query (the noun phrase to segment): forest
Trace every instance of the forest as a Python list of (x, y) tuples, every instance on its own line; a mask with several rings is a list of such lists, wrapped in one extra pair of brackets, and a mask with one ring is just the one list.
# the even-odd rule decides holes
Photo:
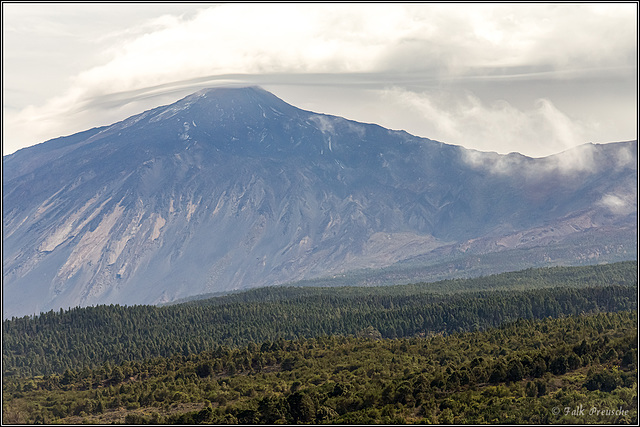
[(625, 262), (607, 265), (534, 269), (473, 279), (378, 287), (271, 287), (161, 307), (116, 305), (74, 308), (3, 321), (3, 422), (8, 423), (253, 423), (633, 423), (637, 422), (637, 263)]
[(576, 424), (599, 423), (637, 423), (637, 349), (636, 310), (535, 320), (520, 320), (482, 331), (397, 339), (335, 336), (268, 342), (238, 347), (219, 346), (197, 354), (161, 357), (115, 365), (107, 363), (95, 369), (67, 370), (64, 374), (4, 380), (3, 413), (5, 423), (198, 423), (230, 424), (317, 423), (358, 424), (381, 423), (561, 423)]

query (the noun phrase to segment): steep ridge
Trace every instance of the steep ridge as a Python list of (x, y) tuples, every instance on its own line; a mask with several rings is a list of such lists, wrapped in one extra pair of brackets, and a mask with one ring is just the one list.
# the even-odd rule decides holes
[[(3, 311), (5, 318), (65, 307), (103, 303), (159, 303), (198, 294), (269, 285), (336, 274), (356, 269), (385, 267), (411, 260), (428, 264), (461, 252), (488, 253), (525, 245), (551, 246), (577, 234), (599, 236), (587, 251), (614, 252), (607, 260), (635, 259), (637, 247), (637, 141), (582, 147), (542, 159), (477, 152), (377, 126), (297, 109), (258, 87), (205, 89), (170, 105), (155, 108), (115, 124), (47, 142), (3, 157)], [(602, 249), (609, 233), (623, 231), (628, 238), (614, 248)]]

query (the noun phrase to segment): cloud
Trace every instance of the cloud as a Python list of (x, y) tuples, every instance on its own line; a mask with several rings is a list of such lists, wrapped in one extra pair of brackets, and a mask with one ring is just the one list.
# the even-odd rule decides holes
[(612, 193), (606, 195), (600, 200), (599, 204), (604, 207), (608, 208), (610, 212), (616, 215), (628, 215), (637, 211), (637, 194), (633, 193), (625, 194), (618, 194)]
[(589, 132), (589, 125), (573, 119), (556, 107), (549, 99), (539, 98), (527, 109), (518, 109), (505, 100), (497, 100), (488, 105), (471, 93), (458, 94), (454, 97), (449, 91), (433, 91), (413, 92), (400, 88), (392, 88), (384, 91), (384, 97), (393, 107), (413, 109), (413, 113), (420, 116), (430, 138), (487, 151), (495, 151), (504, 154), (515, 151), (522, 152), (525, 146), (528, 155), (539, 156), (546, 156), (586, 142), (586, 136)]
[(335, 131), (332, 120), (330, 118), (320, 115), (316, 116), (314, 116), (311, 118), (318, 126), (322, 133), (329, 134), (333, 134), (336, 132)]
[[(368, 83), (376, 89), (398, 85), (407, 93), (444, 81), (471, 79), (496, 79), (545, 74), (546, 78), (563, 78), (569, 68), (572, 76), (606, 67), (636, 69), (636, 25), (634, 5), (594, 6), (590, 5), (496, 4), (253, 4), (202, 5), (188, 14), (168, 13), (99, 35), (91, 34), (101, 52), (92, 57), (91, 66), (70, 76), (70, 88), (51, 97), (45, 102), (15, 110), (5, 108), (5, 148), (31, 144), (52, 137), (123, 119), (161, 100), (171, 102), (191, 88), (197, 89), (211, 83), (292, 84), (314, 85), (320, 80), (332, 85)], [(527, 133), (532, 129), (531, 119), (543, 123), (553, 138), (546, 146), (576, 140), (581, 134), (583, 126), (569, 119), (546, 96), (528, 111), (515, 108), (507, 102), (498, 101), (489, 104), (474, 95), (457, 98), (453, 107), (444, 105), (443, 100), (421, 95), (413, 104), (441, 122), (434, 124), (444, 136), (468, 140), (470, 136), (461, 120), (470, 120), (474, 130), (487, 146), (496, 138), (506, 148), (507, 139), (516, 137), (513, 130), (500, 133), (506, 124), (515, 123)], [(39, 21), (37, 27), (69, 36), (68, 28)], [(488, 119), (489, 127), (480, 130), (479, 119)], [(65, 53), (62, 46), (56, 53), (61, 59)]]

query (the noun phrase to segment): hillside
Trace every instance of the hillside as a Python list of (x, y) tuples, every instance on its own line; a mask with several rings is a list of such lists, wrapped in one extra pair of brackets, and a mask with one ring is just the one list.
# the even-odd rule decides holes
[(374, 334), (383, 338), (415, 337), (481, 330), (519, 319), (534, 319), (637, 309), (637, 263), (627, 262), (601, 266), (534, 269), (482, 278), (385, 287), (307, 288), (273, 287), (253, 290), (223, 297), (200, 300), (165, 307), (108, 305), (47, 312), (35, 317), (28, 316), (3, 321), (3, 378), (59, 374), (68, 369), (80, 370), (86, 367), (96, 367), (105, 362), (117, 363), (178, 354), (194, 354), (222, 345), (233, 347), (282, 339), (308, 338), (331, 335), (349, 335)]
[(297, 109), (258, 87), (208, 89), (108, 126), (48, 141), (3, 157), (3, 318), (96, 304), (158, 304), (202, 294), (260, 287), (390, 268), (367, 282), (384, 284), (455, 277), (496, 273), (536, 266), (589, 264), (637, 259), (637, 141), (586, 145), (542, 159), (477, 152), (382, 127)]

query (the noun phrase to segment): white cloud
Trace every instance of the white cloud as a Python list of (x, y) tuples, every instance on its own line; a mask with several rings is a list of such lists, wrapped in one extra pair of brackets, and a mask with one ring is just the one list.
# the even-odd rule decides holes
[[(174, 4), (167, 12), (151, 19), (134, 19), (143, 11), (152, 11), (155, 5), (116, 5), (128, 26), (114, 25), (112, 30), (103, 22), (115, 22), (115, 14), (96, 6), (52, 8), (58, 14), (55, 23), (40, 17), (30, 25), (48, 34), (80, 37), (61, 17), (63, 10), (74, 16), (73, 22), (82, 20), (83, 13), (103, 11), (105, 18), (98, 31), (89, 25), (75, 26), (90, 31), (90, 45), (99, 48), (86, 63), (78, 61), (60, 42), (56, 53), (57, 61), (88, 65), (67, 78), (64, 85), (46, 100), (27, 107), (4, 107), (4, 152), (53, 137), (109, 123), (153, 106), (150, 100), (127, 105), (126, 94), (150, 89), (155, 94), (180, 87), (181, 83), (209, 76), (241, 75), (261, 77), (279, 73), (306, 77), (311, 85), (318, 74), (336, 76), (345, 73), (362, 73), (362, 81), (369, 74), (378, 87), (397, 81), (404, 92), (395, 99), (410, 98), (408, 86), (474, 76), (498, 78), (511, 74), (551, 73), (553, 79), (570, 69), (573, 73), (605, 67), (636, 67), (636, 34), (635, 5), (610, 6), (522, 4), (251, 4), (198, 5), (182, 15)], [(535, 142), (549, 150), (584, 140), (584, 126), (557, 109), (547, 94), (527, 112), (514, 107), (507, 101), (481, 99), (471, 93), (454, 100), (454, 107), (443, 101), (447, 94), (438, 99), (422, 95), (410, 102), (429, 116), (434, 126), (447, 142), (474, 141), (481, 148), (503, 151), (515, 140), (531, 141), (531, 132), (541, 123), (549, 140)], [(2, 33), (11, 37), (3, 55), (11, 55), (21, 38), (29, 38), (28, 28), (19, 24), (20, 18), (28, 21), (29, 13), (11, 15)], [(12, 80), (5, 79), (5, 90), (20, 92), (11, 82), (20, 80), (18, 65), (12, 68)], [(100, 100), (119, 98), (116, 108), (106, 109)]]
[(627, 215), (637, 211), (637, 196), (635, 193), (631, 194), (612, 194), (604, 195), (599, 204), (609, 209), (613, 214), (618, 215)]
[(537, 99), (528, 109), (522, 110), (515, 107), (505, 100), (497, 100), (488, 106), (473, 94), (468, 93), (453, 97), (451, 93), (434, 91), (415, 93), (397, 87), (384, 92), (384, 98), (396, 108), (413, 109), (413, 114), (421, 116), (426, 134), (432, 139), (487, 151), (494, 151), (505, 154), (511, 152), (524, 152), (533, 156), (546, 156), (586, 142), (586, 136), (589, 132), (588, 125), (572, 119), (553, 105), (549, 99)]

